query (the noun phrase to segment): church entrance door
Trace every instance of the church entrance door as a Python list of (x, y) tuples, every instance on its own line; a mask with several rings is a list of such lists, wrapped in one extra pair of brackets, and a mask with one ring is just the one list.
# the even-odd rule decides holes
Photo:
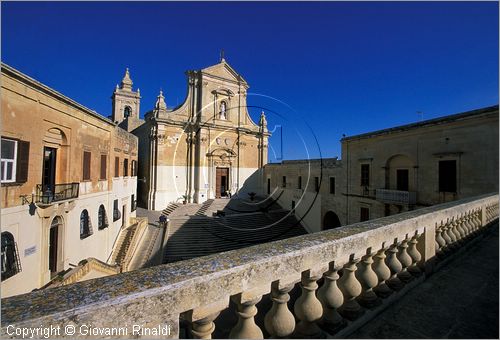
[(229, 168), (221, 168), (217, 167), (216, 170), (216, 198), (224, 197), (227, 196), (226, 191), (230, 190), (229, 189), (228, 182), (229, 184)]

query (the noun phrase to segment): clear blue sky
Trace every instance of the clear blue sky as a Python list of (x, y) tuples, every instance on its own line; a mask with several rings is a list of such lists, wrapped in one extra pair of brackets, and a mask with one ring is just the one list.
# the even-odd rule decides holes
[[(181, 103), (186, 96), (185, 70), (200, 69), (218, 62), (220, 48), (224, 48), (227, 61), (250, 83), (250, 92), (275, 97), (293, 108), (293, 113), (285, 105), (256, 96), (249, 96), (249, 105), (268, 107), (288, 119), (288, 124), (269, 113), (270, 126), (283, 124), (284, 156), (288, 159), (307, 157), (297, 140), (293, 124), (301, 131), (312, 157), (320, 155), (314, 147), (312, 131), (318, 140), (323, 157), (340, 156), (340, 139), (342, 134), (351, 135), (418, 121), (417, 111), (422, 111), (425, 119), (498, 104), (498, 2), (383, 2), (377, 3), (355, 2), (278, 3), (244, 2), (235, 3), (109, 2), (39, 2), (2, 2), (1, 44), (3, 61), (107, 117), (111, 112), (111, 94), (123, 75), (125, 67), (130, 67), (134, 86), (141, 89), (141, 113), (151, 110), (159, 89), (163, 88), (169, 107)], [(271, 143), (279, 150), (279, 140), (277, 132)], [(252, 116), (258, 116), (258, 110), (252, 110)], [(306, 129), (305, 120), (311, 129)]]

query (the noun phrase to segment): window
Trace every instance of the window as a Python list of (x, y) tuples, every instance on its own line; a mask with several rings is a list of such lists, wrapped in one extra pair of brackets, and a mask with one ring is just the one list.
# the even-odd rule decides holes
[(271, 179), (269, 178), (267, 178), (267, 194), (269, 195), (271, 191)]
[(1, 182), (6, 183), (16, 182), (16, 176), (17, 154), (17, 141), (1, 138)]
[(131, 195), (131, 211), (135, 211), (137, 207), (137, 201), (135, 199), (135, 195)]
[(295, 208), (295, 203), (296, 205), (295, 201), (292, 200), (291, 205), (291, 210), (293, 211)]
[(335, 194), (335, 177), (330, 177), (330, 194)]
[(107, 177), (107, 155), (101, 155), (101, 161), (100, 174), (100, 178), (101, 180), (105, 180)]
[(315, 192), (319, 192), (320, 187), (319, 178), (320, 177), (315, 177)]
[(83, 180), (90, 180), (91, 166), (91, 152), (85, 151), (84, 150), (83, 161)]
[(366, 221), (369, 220), (369, 208), (363, 207), (361, 207), (360, 210), (360, 222)]
[(446, 160), (442, 161), (439, 161), (439, 192), (457, 192), (457, 179), (456, 160)]
[(137, 176), (137, 162), (136, 160), (132, 160), (131, 163), (131, 176)]
[(118, 220), (121, 218), (121, 214), (118, 207), (118, 199), (116, 199), (114, 200), (113, 211), (113, 222), (119, 221)]
[(397, 169), (396, 172), (396, 186), (397, 190), (402, 191), (408, 191), (409, 189), (409, 170), (407, 169)]
[(125, 106), (124, 111), (124, 117), (127, 118), (131, 115), (131, 111), (132, 111), (130, 107), (129, 106)]
[(92, 234), (90, 220), (88, 210), (84, 209), (81, 214), (80, 219), (80, 239), (84, 239)]
[(100, 206), (98, 210), (98, 229), (100, 230), (104, 229), (108, 227), (108, 223), (107, 219), (106, 212), (104, 205), (100, 205)]
[(115, 172), (114, 177), (119, 177), (119, 164), (120, 162), (119, 157), (115, 157)]
[(298, 183), (297, 187), (298, 189), (302, 189), (302, 178), (300, 175), (298, 178)]
[(361, 167), (361, 186), (369, 186), (370, 167), (370, 165), (368, 164), (362, 164)]
[(282, 179), (282, 187), (285, 188), (286, 188), (286, 176), (283, 176)]
[(16, 243), (12, 234), (8, 232), (2, 232), (1, 235), (1, 281), (5, 280), (13, 276), (21, 271), (20, 263), (17, 251)]
[(124, 159), (123, 166), (123, 176), (128, 176), (128, 159)]

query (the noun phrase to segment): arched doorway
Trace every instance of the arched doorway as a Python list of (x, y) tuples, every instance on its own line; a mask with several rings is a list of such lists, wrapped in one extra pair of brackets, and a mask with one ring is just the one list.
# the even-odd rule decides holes
[(61, 238), (63, 224), (61, 217), (56, 216), (52, 221), (50, 226), (48, 254), (49, 256), (49, 269), (52, 277), (56, 275), (61, 269), (59, 263), (61, 262), (62, 236)]
[(327, 230), (337, 228), (341, 226), (340, 220), (339, 219), (337, 215), (332, 211), (328, 211), (325, 215), (323, 221), (323, 230)]

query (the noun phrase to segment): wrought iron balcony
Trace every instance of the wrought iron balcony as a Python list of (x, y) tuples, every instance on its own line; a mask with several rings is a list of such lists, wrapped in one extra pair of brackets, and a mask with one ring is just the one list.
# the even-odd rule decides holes
[(376, 199), (382, 202), (390, 204), (411, 205), (416, 204), (416, 192), (404, 191), (397, 190), (381, 189), (376, 189)]
[(43, 204), (50, 204), (55, 203), (61, 201), (73, 199), (77, 198), (79, 194), (79, 182), (73, 182), (75, 183), (57, 184), (51, 187), (49, 186), (43, 186), (39, 183), (36, 187), (36, 193), (35, 202)]

